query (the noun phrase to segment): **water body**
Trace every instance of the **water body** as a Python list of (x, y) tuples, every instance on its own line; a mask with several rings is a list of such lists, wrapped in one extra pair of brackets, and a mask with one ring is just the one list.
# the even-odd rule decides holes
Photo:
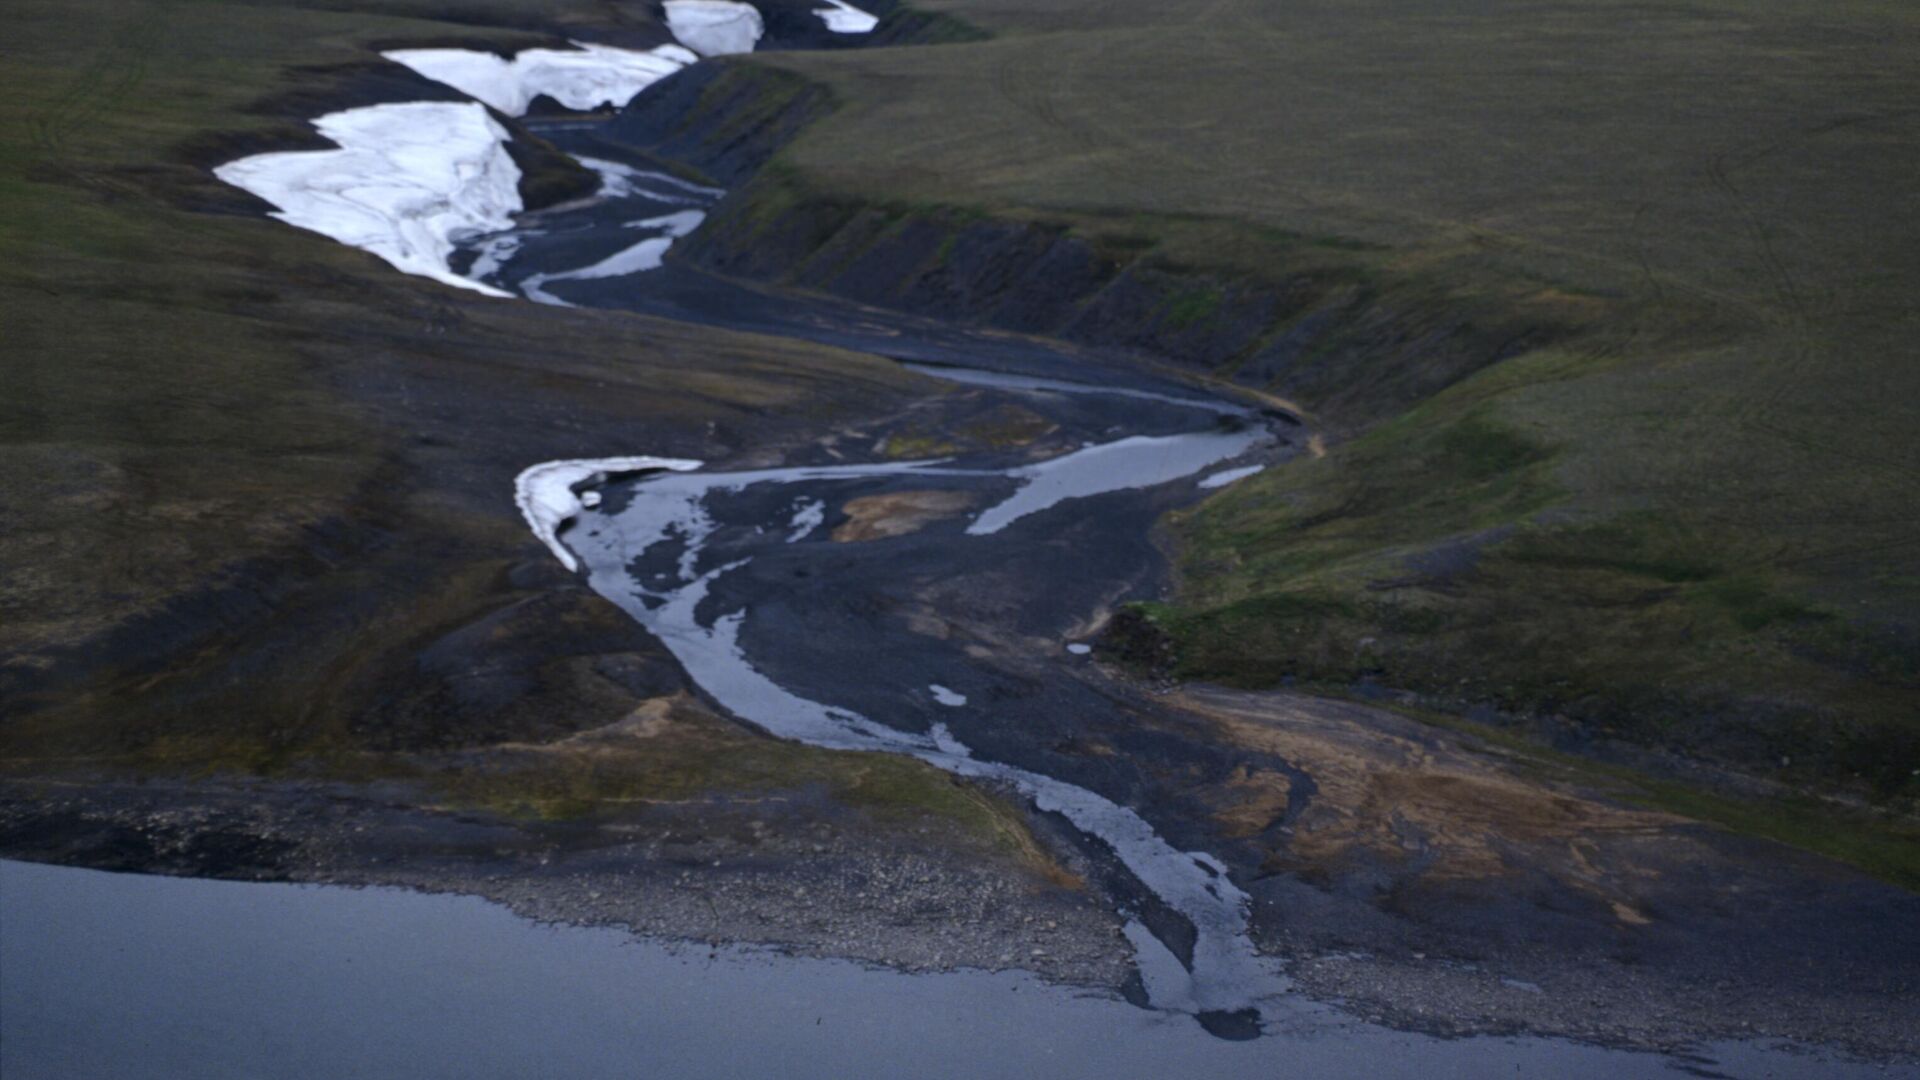
[(1435, 1039), (1356, 1023), (1304, 1003), (1289, 1013), (1285, 1038), (1234, 1044), (1109, 998), (1046, 985), (1020, 972), (916, 976), (745, 949), (714, 949), (637, 941), (621, 931), (534, 925), (482, 900), (405, 892), (131, 876), (0, 860), (0, 1074), (11, 1080), (230, 1080), (340, 1078), (608, 1080), (617, 1077), (725, 1078), (776, 1076), (787, 1079), (1020, 1076), (1097, 1080), (1308, 1077), (1436, 1080), (1513, 1075), (1608, 1080), (1631, 1076), (1885, 1077), (1882, 1070), (1737, 1044), (1679, 1057), (1629, 1053), (1537, 1039)]
[(953, 382), (1016, 391), (1103, 395), (1155, 401), (1231, 415), (1252, 415), (1252, 410), (1238, 403), (1180, 394), (1151, 391), (1113, 383), (1083, 382), (981, 368), (908, 362), (902, 366), (918, 373)]

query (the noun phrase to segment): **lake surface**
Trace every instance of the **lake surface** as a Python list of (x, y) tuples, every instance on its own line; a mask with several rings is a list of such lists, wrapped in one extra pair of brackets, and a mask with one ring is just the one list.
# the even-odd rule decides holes
[(616, 930), (536, 925), (481, 899), (400, 891), (160, 878), (0, 861), (0, 1074), (9, 1080), (299, 1078), (673, 1078), (1050, 1077), (1114, 1080), (1178, 1077), (1448, 1078), (1502, 1075), (1605, 1078), (1719, 1075), (1746, 1077), (1887, 1077), (1886, 1071), (1748, 1046), (1714, 1048), (1684, 1059), (1606, 1050), (1541, 1039), (1439, 1039), (1373, 1028), (1303, 1002), (1271, 1036), (1250, 1043), (1215, 1040), (1190, 1021), (1006, 972), (909, 976), (840, 962), (643, 941)]

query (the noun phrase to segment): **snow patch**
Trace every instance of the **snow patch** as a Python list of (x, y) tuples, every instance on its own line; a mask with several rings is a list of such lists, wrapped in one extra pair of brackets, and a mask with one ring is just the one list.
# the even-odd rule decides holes
[(824, 21), (829, 30), (836, 33), (866, 33), (872, 31), (879, 21), (877, 17), (839, 0), (827, 0), (831, 7), (815, 10), (814, 14)]
[(253, 193), (276, 207), (278, 219), (373, 253), (402, 271), (503, 298), (510, 294), (452, 273), (448, 263), (455, 236), (508, 229), (523, 204), (517, 187), (522, 175), (505, 150), (509, 135), (479, 104), (419, 102), (378, 105), (326, 114), (311, 122), (320, 134), (336, 143), (339, 149), (269, 153), (240, 159), (213, 170), (218, 179)]
[(699, 468), (702, 462), (696, 460), (638, 456), (548, 461), (523, 470), (515, 480), (515, 502), (535, 535), (569, 571), (578, 570), (578, 563), (573, 554), (558, 539), (559, 529), (588, 505), (574, 489), (583, 485), (596, 484), (615, 474), (654, 470), (689, 471)]
[(1091, 646), (1083, 643), (1073, 643), (1066, 646), (1067, 651), (1073, 655), (1082, 656), (1090, 654), (1093, 651)]
[(573, 110), (587, 110), (603, 106), (624, 107), (639, 91), (699, 59), (695, 54), (678, 45), (664, 45), (646, 52), (575, 42), (573, 50), (527, 49), (506, 60), (489, 52), (461, 49), (413, 49), (388, 51), (381, 55), (437, 82), (450, 86), (510, 116), (524, 116), (534, 98), (544, 95)]
[(1005, 472), (1023, 484), (1012, 495), (981, 512), (966, 530), (968, 535), (988, 535), (1066, 500), (1167, 483), (1241, 455), (1268, 437), (1261, 430), (1249, 428), (1236, 432), (1202, 432), (1171, 436), (1134, 436), (1083, 448), (1069, 454)]
[(750, 4), (724, 0), (666, 0), (664, 7), (669, 29), (680, 43), (703, 57), (750, 53), (764, 32), (763, 20), (758, 10)]
[(1224, 487), (1237, 481), (1261, 473), (1266, 467), (1263, 463), (1221, 471), (1212, 474), (1200, 480), (1197, 485), (1203, 489), (1216, 489)]
[(966, 705), (968, 700), (966, 696), (939, 684), (930, 684), (929, 688), (936, 702), (944, 706), (953, 707), (961, 707)]
[(805, 500), (798, 503), (790, 520), (788, 543), (800, 542), (821, 526), (825, 519), (825, 504), (819, 500)]

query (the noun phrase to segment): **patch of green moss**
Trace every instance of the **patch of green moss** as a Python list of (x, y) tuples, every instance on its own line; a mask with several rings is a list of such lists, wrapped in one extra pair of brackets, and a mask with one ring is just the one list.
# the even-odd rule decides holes
[(1055, 429), (1053, 422), (1037, 413), (1018, 405), (1005, 405), (994, 409), (972, 420), (958, 428), (956, 434), (984, 448), (999, 450), (1026, 445)]
[(1177, 293), (1168, 300), (1164, 310), (1165, 324), (1174, 329), (1186, 329), (1215, 317), (1224, 299), (1224, 291), (1216, 286), (1203, 284), (1189, 287)]
[(746, 801), (781, 798), (812, 789), (885, 822), (909, 822), (931, 816), (949, 822), (980, 843), (1045, 873), (1054, 870), (1052, 860), (1035, 840), (1018, 808), (923, 762), (893, 754), (827, 750), (746, 733), (710, 717), (678, 717), (662, 733), (626, 747), (529, 751), (491, 766), (466, 766), (426, 775), (427, 782), (447, 800), (512, 816), (546, 820), (573, 820), (626, 814), (648, 805), (694, 802), (712, 798)]
[(949, 438), (933, 433), (902, 432), (889, 436), (886, 442), (885, 451), (887, 457), (898, 460), (908, 460), (949, 456), (960, 451), (960, 446)]
[(989, 32), (957, 16), (948, 13), (903, 7), (887, 17), (885, 24), (880, 29), (891, 43), (910, 45), (949, 45), (975, 43), (990, 40), (992, 36)]
[(1818, 621), (1832, 618), (1831, 613), (1819, 610), (1797, 598), (1777, 591), (1762, 574), (1749, 572), (1717, 577), (1701, 585), (1695, 592), (1700, 599), (1724, 611), (1745, 631), (1759, 631), (1776, 623)]

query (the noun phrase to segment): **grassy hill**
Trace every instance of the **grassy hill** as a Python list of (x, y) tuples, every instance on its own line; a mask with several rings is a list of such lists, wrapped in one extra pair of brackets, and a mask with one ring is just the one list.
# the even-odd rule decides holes
[[(1330, 437), (1327, 456), (1238, 485), (1176, 521), (1184, 583), (1176, 599), (1144, 614), (1172, 638), (1179, 673), (1249, 685), (1378, 681), (1447, 708), (1572, 718), (1577, 735), (1623, 735), (1813, 782), (1895, 795), (1920, 790), (1920, 311), (1920, 12), (1880, 2), (1641, 3), (1475, 0), (1445, 8), (1386, 0), (1340, 3), (933, 0), (922, 5), (988, 29), (991, 40), (926, 49), (755, 58), (830, 85), (840, 106), (780, 159), (793, 184), (840, 199), (1059, 222), (1092, 235), (1123, 235), (1131, 252), (1164, 265), (1275, 283), (1318, 273), (1398, 313), (1389, 351), (1452, 328), (1552, 311), (1550, 335), (1422, 400), (1353, 393), (1363, 367), (1260, 383), (1314, 413)], [(1248, 356), (1313, 319), (1343, 316), (1324, 291), (1216, 372), (1245, 379)]]
[[(586, 2), (221, 2), (217, 0), (27, 0), (9, 7), (0, 67), (0, 767), (11, 797), (33, 803), (40, 780), (118, 772), (419, 779), (417, 796), (547, 816), (694, 793), (817, 787), (903, 831), (931, 817), (1020, 860), (1042, 860), (1016, 809), (921, 764), (755, 739), (691, 700), (646, 634), (556, 566), (518, 517), (511, 484), (522, 467), (556, 457), (649, 453), (710, 457), (812, 436), (828, 424), (893, 408), (922, 383), (890, 363), (841, 351), (624, 315), (491, 300), (397, 273), (377, 258), (263, 218), (259, 204), (212, 179), (208, 167), (254, 150), (313, 142), (304, 120), (332, 108), (437, 92), (372, 54), (381, 45), (460, 42), (509, 48), (548, 41), (575, 21), (617, 40), (659, 41), (649, 15)], [(479, 778), (460, 752), (503, 742), (547, 742), (636, 712), (670, 717), (634, 760), (533, 755)], [(504, 701), (481, 702), (461, 689), (474, 671), (514, 685)]]

